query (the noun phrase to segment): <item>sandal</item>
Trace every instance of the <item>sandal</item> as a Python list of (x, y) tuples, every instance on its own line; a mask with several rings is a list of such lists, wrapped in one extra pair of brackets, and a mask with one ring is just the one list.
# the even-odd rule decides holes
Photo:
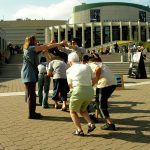
[(73, 131), (73, 135), (80, 136), (84, 136), (84, 134), (83, 130), (79, 131), (77, 129), (74, 133)]
[(88, 130), (87, 133), (91, 133), (89, 132), (95, 131), (93, 130), (97, 127), (93, 124), (89, 124), (88, 126)]

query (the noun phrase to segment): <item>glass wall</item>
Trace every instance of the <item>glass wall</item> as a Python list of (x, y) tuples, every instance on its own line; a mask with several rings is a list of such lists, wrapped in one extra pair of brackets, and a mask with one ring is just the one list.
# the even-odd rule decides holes
[(68, 41), (71, 41), (73, 38), (73, 28), (71, 28), (69, 32), (68, 30)]
[(132, 37), (134, 41), (138, 41), (138, 27), (136, 26), (132, 26)]
[(146, 41), (146, 28), (147, 27), (143, 26), (141, 28), (141, 41)]
[(63, 40), (65, 40), (65, 30), (64, 30), (60, 32), (60, 38), (61, 42)]
[(80, 47), (82, 43), (82, 28), (78, 28), (78, 30), (76, 30), (76, 37), (79, 38), (80, 44), (79, 42), (80, 46), (79, 44)]
[(101, 43), (101, 35), (100, 37), (101, 33), (101, 28), (99, 27), (95, 27), (93, 32), (94, 38), (93, 36), (94, 40), (93, 38), (94, 44), (94, 46), (100, 45)]
[(113, 41), (120, 40), (120, 27), (118, 26), (113, 26), (112, 29), (112, 35), (113, 35), (112, 39)]
[(103, 29), (103, 43), (107, 43), (110, 42), (110, 26), (104, 26)]
[(87, 48), (91, 47), (91, 27), (87, 27), (85, 30), (85, 47)]
[(129, 36), (129, 27), (127, 26), (122, 26), (122, 40), (129, 40), (130, 39)]

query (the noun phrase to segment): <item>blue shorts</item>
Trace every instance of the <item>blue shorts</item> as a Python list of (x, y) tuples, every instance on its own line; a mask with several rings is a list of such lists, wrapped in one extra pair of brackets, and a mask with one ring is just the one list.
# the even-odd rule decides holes
[(62, 101), (66, 101), (67, 99), (67, 94), (69, 91), (69, 87), (67, 81), (67, 79), (53, 79), (53, 92), (52, 99), (55, 100), (59, 100), (59, 94), (60, 92), (61, 99)]

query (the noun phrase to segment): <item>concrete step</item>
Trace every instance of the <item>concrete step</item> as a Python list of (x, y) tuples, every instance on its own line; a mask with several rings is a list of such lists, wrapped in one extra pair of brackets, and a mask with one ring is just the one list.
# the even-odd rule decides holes
[[(104, 62), (114, 73), (127, 75), (129, 70), (130, 63), (128, 62), (122, 62), (124, 63), (118, 62)], [(150, 62), (145, 62), (145, 67), (147, 75), (148, 74), (150, 74)]]
[(118, 74), (122, 74), (127, 75), (128, 73), (129, 67), (129, 63), (127, 62), (122, 63), (120, 62), (104, 62), (104, 64), (106, 64), (112, 71), (113, 72), (116, 74), (117, 73)]
[(21, 74), (21, 70), (22, 64), (4, 64), (6, 65), (1, 65), (0, 68), (0, 78), (20, 78)]

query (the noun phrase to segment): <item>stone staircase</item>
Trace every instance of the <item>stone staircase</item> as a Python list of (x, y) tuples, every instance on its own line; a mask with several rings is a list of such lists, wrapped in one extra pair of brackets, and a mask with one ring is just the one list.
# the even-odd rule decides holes
[[(20, 78), (21, 74), (20, 75), (22, 64), (22, 54), (15, 54), (17, 55), (12, 55), (10, 59), (10, 63), (8, 64), (6, 64), (0, 65), (0, 78)], [(129, 68), (130, 64), (129, 62), (121, 62), (121, 54), (117, 53), (118, 54), (107, 55), (103, 55), (101, 56), (103, 61), (103, 63), (104, 63), (116, 74), (120, 74), (127, 75), (128, 73)], [(150, 74), (150, 61), (146, 62), (145, 61), (145, 66), (147, 74)]]
[(0, 67), (0, 78), (14, 78), (12, 79), (16, 78), (20, 78), (21, 74), (22, 60), (22, 54), (14, 54), (16, 55), (11, 55), (10, 57), (9, 64), (1, 64)]
[[(102, 59), (103, 62), (121, 62), (121, 53), (112, 53), (114, 54), (104, 55), (100, 55)], [(128, 53), (124, 54), (124, 62), (127, 62), (127, 54)]]
[(127, 75), (128, 73), (130, 63), (126, 62), (120, 63), (122, 62), (102, 62), (105, 64), (109, 67), (112, 71), (113, 72), (116, 74), (120, 74)]

